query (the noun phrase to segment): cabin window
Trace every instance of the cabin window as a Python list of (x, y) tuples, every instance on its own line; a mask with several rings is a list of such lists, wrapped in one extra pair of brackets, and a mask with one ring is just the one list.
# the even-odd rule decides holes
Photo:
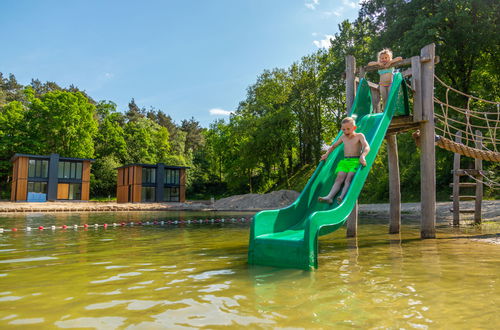
[(48, 169), (49, 161), (47, 160), (34, 159), (30, 159), (28, 165), (28, 177), (31, 178), (48, 178)]
[(58, 165), (58, 178), (61, 179), (76, 179), (81, 180), (82, 176), (82, 163), (80, 162), (74, 162), (60, 161)]

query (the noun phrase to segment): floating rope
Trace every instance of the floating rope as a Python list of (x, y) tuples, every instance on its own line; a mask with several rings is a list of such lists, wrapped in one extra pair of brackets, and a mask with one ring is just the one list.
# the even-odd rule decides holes
[(100, 229), (98, 228), (107, 229), (108, 227), (117, 228), (121, 227), (148, 226), (164, 226), (194, 224), (208, 224), (231, 223), (248, 223), (252, 221), (252, 218), (248, 218), (242, 217), (243, 218), (217, 219), (204, 219), (182, 220), (176, 220), (144, 222), (126, 222), (107, 224), (97, 224), (91, 225), (87, 224), (81, 225), (73, 224), (75, 225), (67, 225), (57, 226), (53, 225), (49, 226), (28, 226), (24, 228), (14, 228), (8, 229), (0, 228), (0, 233), (9, 232), (16, 232), (20, 231), (31, 232), (35, 230), (41, 231), (48, 230), (64, 230), (71, 229), (76, 230), (81, 229), (88, 230), (89, 228)]

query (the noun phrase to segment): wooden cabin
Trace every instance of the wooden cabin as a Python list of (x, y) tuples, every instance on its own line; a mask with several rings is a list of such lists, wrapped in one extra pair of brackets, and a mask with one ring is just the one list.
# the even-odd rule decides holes
[(88, 159), (61, 157), (57, 154), (52, 154), (49, 156), (22, 154), (16, 153), (10, 160), (13, 164), (12, 184), (11, 195), (11, 201), (22, 202), (68, 201), (89, 201), (90, 176), (90, 168), (95, 159)]
[(154, 165), (152, 164), (130, 164), (117, 168), (118, 172), (117, 179), (117, 202), (122, 203), (133, 202), (131, 203), (148, 202), (185, 202), (185, 193), (186, 171), (188, 167), (174, 166), (168, 166), (162, 163)]

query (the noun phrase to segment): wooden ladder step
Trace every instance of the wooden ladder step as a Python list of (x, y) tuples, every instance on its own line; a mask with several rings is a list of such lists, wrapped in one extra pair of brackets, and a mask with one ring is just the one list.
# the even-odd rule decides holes
[[(475, 213), (475, 209), (459, 209), (459, 212), (462, 213)], [(453, 213), (454, 212), (453, 208), (448, 209)]]
[(454, 174), (461, 176), (469, 175), (474, 176), (481, 176), (481, 174), (479, 170), (473, 169), (459, 169), (457, 170), (452, 170), (451, 173)]
[[(476, 182), (461, 182), (460, 184), (459, 182), (459, 187), (462, 188), (474, 188), (478, 185), (477, 184)], [(452, 183), (450, 183), (449, 186), (452, 187), (455, 185)]]
[[(476, 196), (472, 195), (462, 195), (464, 196), (459, 196), (459, 200), (475, 200), (476, 198)], [(453, 200), (453, 195), (450, 195), (450, 199)]]

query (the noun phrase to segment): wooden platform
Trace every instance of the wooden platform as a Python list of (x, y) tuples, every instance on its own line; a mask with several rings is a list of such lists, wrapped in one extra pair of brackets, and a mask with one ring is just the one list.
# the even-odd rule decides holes
[(387, 134), (401, 133), (402, 132), (418, 129), (420, 126), (421, 122), (414, 122), (413, 116), (409, 115), (410, 116), (398, 116), (393, 118), (387, 132)]

